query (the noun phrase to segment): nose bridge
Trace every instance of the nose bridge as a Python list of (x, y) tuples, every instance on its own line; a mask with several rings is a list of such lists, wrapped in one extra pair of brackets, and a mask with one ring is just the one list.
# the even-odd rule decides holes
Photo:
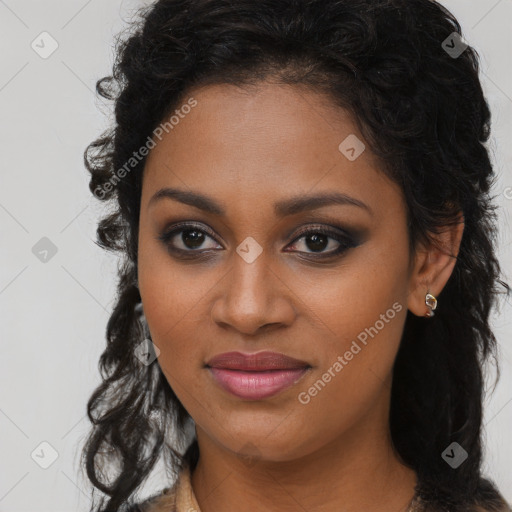
[(261, 250), (256, 254), (256, 247), (250, 240), (246, 240), (237, 247), (237, 253), (233, 253), (233, 265), (222, 291), (222, 295), (218, 297), (213, 307), (212, 319), (220, 324), (230, 325), (238, 331), (251, 334), (264, 325), (274, 323), (289, 323), (293, 309), (286, 297), (281, 297), (282, 289), (277, 281), (276, 277), (269, 267), (270, 255)]
[(248, 308), (252, 302), (254, 307), (262, 308), (272, 292), (268, 287), (273, 275), (268, 267), (271, 257), (269, 250), (266, 246), (268, 234), (267, 229), (261, 226), (269, 221), (261, 219), (262, 225), (254, 225), (257, 216), (254, 215), (255, 206), (245, 202), (240, 204), (234, 205), (239, 221), (246, 227), (243, 233), (237, 233), (238, 237), (243, 237), (238, 246), (234, 247), (233, 255), (233, 266), (231, 274), (231, 284), (229, 292), (231, 297), (238, 300), (242, 308)]
[(272, 286), (273, 279), (269, 275), (269, 271), (267, 266), (268, 255), (262, 252), (258, 255), (254, 254), (255, 249), (250, 242), (243, 242), (237, 249), (237, 253), (234, 258), (227, 298), (230, 306), (235, 308), (237, 313), (242, 315), (259, 316), (265, 314), (273, 295)]

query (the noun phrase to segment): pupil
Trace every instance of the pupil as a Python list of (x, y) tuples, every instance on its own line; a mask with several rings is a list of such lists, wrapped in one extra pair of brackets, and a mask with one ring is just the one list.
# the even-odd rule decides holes
[[(320, 251), (324, 249), (327, 245), (328, 244), (326, 236), (321, 234), (311, 234), (306, 237), (306, 242), (308, 246), (308, 248), (314, 251)], [(312, 241), (312, 244), (308, 243), (308, 240)]]
[(190, 248), (195, 248), (201, 246), (204, 240), (204, 234), (196, 230), (185, 230), (182, 235), (182, 239), (186, 246)]

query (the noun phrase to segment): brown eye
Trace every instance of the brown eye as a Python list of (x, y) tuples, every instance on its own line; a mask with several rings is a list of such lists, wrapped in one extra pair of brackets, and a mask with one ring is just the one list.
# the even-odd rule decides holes
[(305, 240), (305, 245), (314, 252), (322, 252), (329, 244), (329, 239), (330, 237), (324, 234), (320, 233), (312, 233), (303, 237)]
[[(343, 232), (324, 227), (310, 228), (303, 230), (293, 242), (292, 247), (300, 246), (304, 249), (297, 249), (297, 252), (314, 255), (312, 257), (331, 257), (340, 254), (345, 251), (358, 245), (358, 242), (348, 235)], [(305, 240), (301, 243), (297, 243), (301, 240)], [(325, 250), (330, 248), (330, 250)]]
[(204, 243), (205, 237), (204, 233), (198, 230), (194, 229), (192, 230), (185, 230), (181, 231), (181, 241), (187, 248), (194, 249), (199, 248)]
[[(309, 227), (300, 231), (290, 246), (293, 249), (286, 252), (296, 252), (302, 254), (311, 259), (331, 258), (341, 254), (351, 248), (356, 247), (360, 243), (357, 237), (349, 235), (346, 231), (323, 226)], [(189, 258), (197, 258), (211, 255), (212, 251), (224, 248), (216, 242), (215, 235), (211, 229), (205, 226), (187, 223), (182, 223), (173, 226), (156, 237), (165, 245), (167, 249), (178, 257)]]
[(204, 227), (200, 228), (193, 224), (183, 224), (175, 226), (159, 235), (158, 239), (163, 242), (170, 251), (181, 253), (193, 253), (195, 252), (199, 254), (205, 251), (199, 249), (209, 250), (218, 248), (218, 245), (208, 247), (207, 242), (209, 239), (215, 241), (213, 233), (208, 228)]

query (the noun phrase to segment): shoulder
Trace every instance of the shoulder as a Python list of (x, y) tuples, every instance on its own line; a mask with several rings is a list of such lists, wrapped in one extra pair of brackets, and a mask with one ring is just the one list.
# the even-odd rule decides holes
[(490, 505), (480, 504), (477, 507), (477, 512), (512, 512), (512, 506), (502, 498), (501, 500), (493, 501)]
[(481, 478), (479, 484), (479, 498), (475, 504), (475, 512), (512, 512), (512, 508), (511, 506), (500, 492), (495, 484), (491, 481), (485, 478)]
[(509, 503), (499, 494), (488, 498), (481, 499), (477, 501), (472, 504), (470, 510), (467, 512), (512, 512), (512, 509)]
[(433, 502), (428, 502), (418, 499), (413, 504), (409, 510), (411, 512), (450, 512), (456, 510), (456, 511), (473, 512), (512, 512), (512, 510), (509, 504), (503, 500), (502, 502), (493, 501), (489, 502), (481, 502), (469, 504), (453, 506), (447, 503)]
[[(171, 504), (175, 497), (175, 486), (169, 488), (165, 488), (164, 490), (157, 493), (146, 498), (141, 502), (132, 505), (124, 512), (160, 512), (161, 510), (162, 500), (164, 499), (167, 506)], [(173, 512), (173, 509), (167, 508), (164, 510), (167, 512)]]
[(415, 507), (411, 507), (410, 512), (450, 512), (454, 511), (459, 512), (512, 512), (511, 505), (507, 502), (494, 483), (482, 477), (481, 477), (478, 483), (478, 487), (477, 491), (471, 500), (462, 502), (459, 498), (450, 497), (440, 493), (438, 486), (430, 486), (423, 483), (417, 490), (418, 495), (415, 503)]
[(488, 506), (490, 505), (480, 504), (476, 505), (474, 509), (474, 512), (512, 512), (512, 509), (508, 503), (502, 502), (504, 503), (495, 504)]

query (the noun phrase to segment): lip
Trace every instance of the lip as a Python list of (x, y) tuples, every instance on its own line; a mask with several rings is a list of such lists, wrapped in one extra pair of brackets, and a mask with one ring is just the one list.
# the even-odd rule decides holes
[(290, 357), (280, 353), (268, 351), (260, 351), (262, 352), (245, 354), (240, 352), (228, 352), (219, 354), (207, 361), (206, 366), (210, 367), (234, 370), (249, 371), (287, 370), (304, 368), (310, 366), (307, 362)]
[(225, 390), (240, 398), (251, 400), (259, 400), (273, 396), (299, 381), (311, 367), (307, 362), (292, 358), (279, 353), (266, 351), (252, 354), (245, 354), (238, 352), (231, 352), (220, 354), (209, 360), (206, 366), (216, 382)]

